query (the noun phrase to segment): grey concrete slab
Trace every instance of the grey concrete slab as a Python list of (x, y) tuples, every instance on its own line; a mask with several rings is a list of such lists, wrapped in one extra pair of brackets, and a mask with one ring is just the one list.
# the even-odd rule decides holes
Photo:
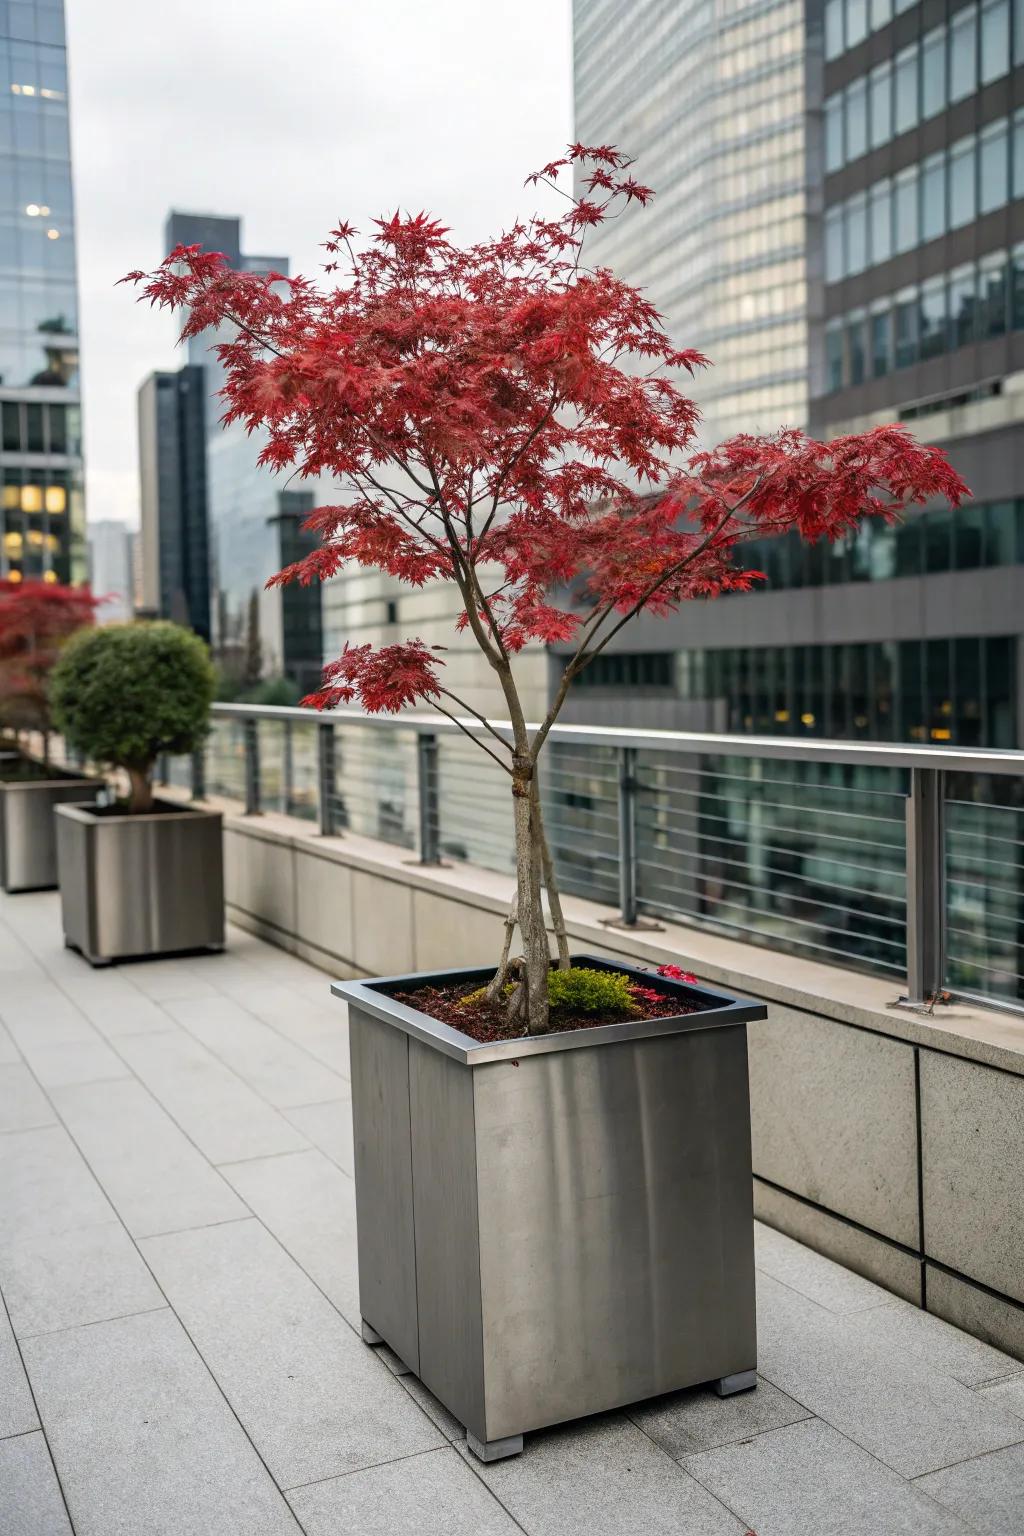
[(887, 1348), (923, 1362), (967, 1386), (976, 1386), (1008, 1375), (1022, 1368), (1018, 1360), (934, 1316), (904, 1302), (894, 1302), (889, 1305), (858, 1314), (850, 1320), (857, 1330)]
[(221, 1163), (301, 1149), (309, 1145), (306, 1139), (223, 1063), (182, 1030), (169, 1033), (126, 1037), (119, 1042), (119, 1049), (143, 1083), (211, 1162)]
[(18, 1337), (93, 1322), (162, 1305), (162, 1298), (132, 1242), (66, 1131), (61, 1127), (0, 1137), (0, 1284)]
[(335, 1099), (348, 1091), (348, 1082), (231, 998), (219, 996), (167, 1001), (163, 1006), (183, 1027), (273, 1106), (283, 1108)]
[(25, 1343), (26, 1360), (78, 1536), (231, 1536), (300, 1536), (301, 1529), (175, 1316), (165, 1311), (38, 1337)]
[(1024, 1078), (932, 1051), (921, 1053), (921, 1108), (924, 1222), (929, 1257), (1017, 1301), (1024, 1303), (1024, 1203), (1019, 1196), (1024, 1183)]
[(139, 1081), (133, 1080), (55, 1090), (53, 1102), (128, 1229), (137, 1237), (201, 1226), (247, 1215), (247, 1209), (219, 1174)]
[(288, 1498), (309, 1536), (335, 1536), (349, 1532), (364, 1536), (516, 1536), (522, 1530), (452, 1448), (445, 1447), (293, 1491)]
[(24, 1371), (20, 1354), (2, 1299), (0, 1299), (0, 1441), (9, 1436), (21, 1435), (40, 1426), (28, 1381)]
[(349, 1177), (354, 1177), (353, 1129), (350, 1098), (343, 1098), (330, 1103), (315, 1104), (286, 1110), (286, 1119)]
[(143, 1241), (142, 1248), (169, 1299), (280, 1486), (286, 1489), (435, 1447), (443, 1441), (436, 1429), (311, 1281), (259, 1222), (254, 1219)]
[[(145, 996), (157, 1002), (210, 994), (218, 990), (212, 973), (206, 974), (196, 966), (173, 959), (120, 962), (119, 972)], [(210, 956), (211, 960), (216, 961), (217, 956)]]
[(831, 1427), (816, 1419), (809, 1419), (733, 1444), (695, 1455), (684, 1463), (693, 1476), (738, 1514), (758, 1536), (808, 1536), (818, 1532), (833, 1536), (969, 1536), (971, 1527), (938, 1506), (921, 1487), (908, 1483)]
[(1024, 1371), (1002, 1380), (979, 1388), (980, 1393), (987, 1399), (996, 1403), (1024, 1420)]
[(356, 1329), (360, 1323), (356, 1234), (355, 1194), (353, 1181), (316, 1149), (223, 1167), (222, 1173), (250, 1208)]
[(39, 1431), (0, 1441), (0, 1536), (73, 1536), (60, 1488), (43, 1434)]
[(970, 1530), (980, 1536), (1019, 1536), (1024, 1526), (1024, 1446), (1016, 1446), (965, 1462), (919, 1479), (915, 1486), (921, 1488), (942, 1506), (959, 1516)]
[(409, 1394), (419, 1405), (448, 1441), (452, 1443), (464, 1444), (466, 1439), (466, 1429), (423, 1384), (418, 1377), (410, 1373), (400, 1377), (401, 1384)]
[(97, 1038), (27, 1043), (23, 1038), (21, 1049), (34, 1074), (46, 1090), (78, 1084), (101, 1082), (130, 1076), (128, 1069), (107, 1043)]
[(887, 1304), (891, 1301), (891, 1294), (879, 1286), (763, 1223), (755, 1223), (755, 1262), (758, 1269), (829, 1310), (838, 1313), (854, 1312)]
[[(615, 1414), (527, 1437), (522, 1456), (487, 1464), (475, 1463), (475, 1471), (530, 1536), (682, 1536), (743, 1536), (744, 1527), (730, 1511), (629, 1421)], [(463, 1448), (459, 1453), (468, 1458), (471, 1453)]]
[(766, 1380), (760, 1379), (755, 1390), (721, 1398), (709, 1387), (700, 1387), (654, 1399), (630, 1409), (627, 1416), (676, 1461), (703, 1450), (746, 1439), (756, 1434), (808, 1417), (808, 1411)]
[(26, 1065), (16, 1061), (9, 1063), (0, 1063), (0, 1133), (13, 1130), (25, 1130), (56, 1123), (56, 1117), (51, 1106)]
[(922, 1302), (922, 1265), (919, 1259), (893, 1242), (754, 1178), (754, 1214), (764, 1223), (820, 1254), (824, 1254), (850, 1271), (917, 1305)]
[(330, 997), (328, 977), (318, 975), (315, 983), (296, 989), (287, 986), (250, 984), (243, 995), (237, 994), (244, 1006), (280, 1034), (300, 1046), (347, 1080), (350, 1072), (347, 1010), (341, 1000)]
[(1024, 1308), (929, 1263), (926, 1269), (928, 1312), (942, 1318), (956, 1327), (985, 1340), (993, 1346), (1024, 1362)]
[(1019, 1441), (1020, 1421), (927, 1363), (866, 1337), (853, 1318), (832, 1314), (765, 1275), (758, 1276), (758, 1352), (761, 1375), (906, 1478)]
[(109, 1041), (115, 1041), (122, 1036), (165, 1031), (173, 1026), (174, 1021), (160, 1006), (141, 992), (128, 978), (113, 969), (65, 983), (77, 1007), (103, 1037)]
[(23, 1059), (5, 1025), (0, 1022), (0, 1064), (5, 1066), (16, 1063), (20, 1063)]

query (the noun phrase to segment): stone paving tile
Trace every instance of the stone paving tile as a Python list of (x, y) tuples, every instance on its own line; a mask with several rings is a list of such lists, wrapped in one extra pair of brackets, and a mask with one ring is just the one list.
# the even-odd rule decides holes
[(0, 1536), (73, 1536), (60, 1488), (43, 1434), (38, 1431), (0, 1441)]
[(0, 1063), (0, 1132), (23, 1130), (54, 1124), (56, 1120), (53, 1110), (28, 1068), (18, 1060), (10, 1063)]
[[(213, 974), (204, 972), (199, 963), (172, 959), (119, 962), (119, 972), (147, 997), (157, 1002), (216, 993), (217, 989)], [(212, 954), (209, 959), (215, 964), (218, 957)]]
[(328, 980), (325, 976), (317, 985), (315, 995), (282, 986), (250, 987), (239, 999), (247, 1009), (279, 1033), (300, 1046), (348, 1081), (350, 1074), (350, 1066), (347, 1010), (341, 1000), (330, 997)]
[(1019, 1373), (1002, 1381), (979, 1388), (980, 1395), (988, 1400), (996, 1403), (1024, 1420), (1024, 1374)]
[(760, 1372), (772, 1383), (906, 1478), (1021, 1440), (1019, 1419), (920, 1360), (911, 1358), (865, 1336), (850, 1318), (831, 1313), (762, 1274), (758, 1284), (758, 1351)]
[(430, 1449), (444, 1442), (431, 1423), (299, 1267), (256, 1219), (143, 1241), (142, 1249), (171, 1303), (281, 1488), (289, 1488)]
[(277, 1109), (335, 1099), (348, 1091), (348, 1082), (227, 996), (167, 1001), (165, 1010), (200, 1042)]
[(196, 1041), (180, 1030), (172, 1033), (124, 1038), (119, 1043), (120, 1051), (144, 1084), (212, 1163), (228, 1162), (306, 1148), (308, 1141), (234, 1073)]
[(76, 1005), (106, 1040), (115, 1041), (122, 1036), (165, 1031), (174, 1027), (174, 1021), (160, 1006), (146, 996), (128, 979), (112, 971), (91, 973), (68, 986)]
[(129, 1231), (138, 1238), (243, 1217), (248, 1212), (218, 1171), (207, 1161), (140, 1082), (131, 1080), (54, 1090), (53, 1099), (59, 1113)]
[(904, 1536), (969, 1536), (971, 1528), (937, 1506), (918, 1485), (910, 1484), (831, 1427), (813, 1418), (756, 1436), (748, 1441), (704, 1452), (687, 1459), (685, 1467), (760, 1536)]
[(105, 1196), (64, 1128), (8, 1134), (0, 1139), (0, 1284), (18, 1337), (98, 1321), (162, 1305), (162, 1297)]
[(316, 1104), (290, 1109), (285, 1112), (288, 1120), (295, 1127), (349, 1177), (354, 1177), (353, 1129), (350, 1098), (346, 1098), (330, 1103)]
[(465, 1444), (466, 1438), (465, 1428), (423, 1384), (415, 1375), (410, 1373), (400, 1377), (401, 1384), (409, 1394), (420, 1406), (448, 1441), (454, 1444)]
[(354, 1183), (318, 1150), (312, 1150), (224, 1166), (222, 1172), (249, 1207), (357, 1330), (360, 1324)]
[(38, 1428), (39, 1421), (13, 1332), (2, 1300), (0, 1300), (0, 1443), (8, 1436), (17, 1436)]
[(0, 1022), (0, 1065), (6, 1066), (21, 1063), (23, 1059), (12, 1038), (4, 1025)]
[(903, 1301), (894, 1301), (889, 1305), (860, 1313), (850, 1319), (853, 1328), (872, 1340), (892, 1350), (926, 1362), (928, 1366), (968, 1386), (974, 1386), (1006, 1376), (1022, 1369), (1020, 1362), (983, 1341), (963, 1332), (939, 1318)]
[(755, 1221), (755, 1260), (757, 1268), (829, 1310), (840, 1313), (854, 1312), (892, 1302), (892, 1293), (795, 1241), (777, 1230)]
[(1024, 1445), (998, 1451), (931, 1474), (918, 1480), (915, 1485), (962, 1519), (967, 1527), (978, 1536), (1020, 1536), (1024, 1526)]
[(289, 1500), (309, 1536), (340, 1536), (340, 1532), (363, 1536), (514, 1536), (522, 1530), (459, 1456), (449, 1446), (290, 1492)]
[(26, 1361), (78, 1536), (300, 1536), (301, 1529), (173, 1313), (162, 1311), (26, 1340)]
[(758, 1433), (788, 1424), (809, 1416), (807, 1410), (767, 1381), (760, 1379), (756, 1389), (720, 1399), (711, 1388), (699, 1387), (657, 1398), (630, 1409), (627, 1414), (646, 1434), (677, 1460), (697, 1452), (749, 1438)]
[[(529, 1436), (523, 1455), (490, 1464), (471, 1463), (479, 1476), (530, 1536), (681, 1536), (743, 1536), (745, 1528), (730, 1511), (629, 1421), (616, 1414)], [(463, 1446), (459, 1453), (468, 1460), (472, 1454)]]

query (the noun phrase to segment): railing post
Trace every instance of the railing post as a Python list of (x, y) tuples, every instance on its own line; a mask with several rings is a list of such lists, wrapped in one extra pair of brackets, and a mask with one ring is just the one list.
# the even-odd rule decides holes
[(321, 721), (317, 727), (318, 812), (319, 831), (322, 836), (335, 835), (334, 816), (335, 770), (335, 746), (334, 723)]
[(944, 776), (941, 770), (933, 768), (911, 768), (910, 773), (910, 792), (906, 807), (906, 870), (907, 1004), (927, 1005), (942, 991), (945, 979), (945, 945), (946, 899), (944, 816)]
[(205, 749), (201, 744), (191, 755), (191, 799), (199, 801), (205, 800), (206, 796)]
[(283, 723), (282, 758), (283, 784), (283, 810), (286, 815), (291, 815), (294, 790), (294, 747), (292, 722), (286, 719)]
[(255, 718), (245, 718), (243, 726), (245, 761), (245, 815), (258, 815), (261, 811), (260, 775), (258, 722)]
[(619, 815), (619, 871), (620, 923), (624, 926), (637, 926), (636, 795), (636, 748), (624, 747), (619, 749), (618, 811)]
[(439, 794), (438, 749), (437, 738), (432, 734), (421, 733), (417, 735), (417, 773), (420, 864), (440, 864), (439, 827)]

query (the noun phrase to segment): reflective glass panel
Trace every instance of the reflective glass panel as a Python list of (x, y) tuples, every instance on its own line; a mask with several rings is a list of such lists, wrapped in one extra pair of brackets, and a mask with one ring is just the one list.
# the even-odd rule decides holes
[(825, 276), (827, 282), (839, 281), (844, 275), (844, 255), (843, 222), (844, 214), (841, 206), (829, 210), (825, 217)]
[(967, 344), (975, 338), (976, 278), (974, 267), (963, 267), (951, 274), (949, 285), (949, 308), (950, 346), (955, 348)]
[(891, 352), (891, 318), (889, 309), (873, 311), (870, 320), (871, 358), (872, 375), (877, 378), (886, 375), (892, 367)]
[(870, 72), (869, 83), (870, 142), (873, 149), (887, 143), (892, 135), (892, 66), (887, 61)]
[(855, 47), (867, 35), (868, 19), (867, 0), (847, 0), (846, 9), (846, 36), (845, 43), (847, 48)]
[(948, 200), (950, 228), (955, 229), (969, 223), (974, 219), (976, 210), (976, 182), (975, 169), (976, 147), (973, 136), (958, 142), (950, 151)]
[(980, 78), (983, 85), (1006, 73), (1010, 65), (1009, 0), (988, 0), (981, 7)]
[(887, 24), (892, 15), (892, 0), (870, 0), (870, 24), (872, 30), (876, 30)]
[(841, 323), (833, 322), (826, 327), (825, 334), (827, 387), (830, 392), (843, 388), (843, 335)]
[(862, 272), (867, 264), (867, 212), (865, 199), (863, 194), (849, 200), (847, 207), (846, 228), (846, 245), (845, 262), (847, 275)]
[(908, 366), (916, 362), (918, 358), (918, 297), (915, 289), (907, 289), (897, 295), (894, 313), (895, 321), (895, 359), (897, 368)]
[(1007, 120), (989, 126), (981, 133), (979, 144), (979, 165), (978, 192), (979, 212), (984, 214), (1004, 205), (1007, 201), (1009, 181), (1009, 141)]
[(895, 59), (894, 130), (897, 135), (915, 126), (918, 120), (918, 46), (914, 44), (899, 53)]
[(979, 306), (979, 338), (1004, 335), (1007, 325), (1007, 262), (1004, 254), (984, 259), (980, 265), (978, 298)]
[(869, 202), (870, 218), (871, 259), (874, 264), (888, 260), (892, 253), (892, 187), (890, 181), (876, 183), (871, 189)]
[(919, 242), (918, 223), (918, 171), (915, 165), (899, 175), (894, 183), (895, 225), (895, 251), (900, 252), (912, 249)]
[(847, 325), (846, 335), (847, 355), (849, 371), (849, 381), (851, 385), (856, 385), (864, 382), (866, 368), (864, 334), (864, 325), (865, 317), (864, 310), (852, 312)]
[(843, 25), (843, 0), (827, 0), (825, 8), (825, 59), (832, 59), (839, 56), (844, 48)]
[(950, 23), (949, 80), (949, 94), (951, 103), (962, 99), (974, 91), (977, 78), (977, 5), (971, 5), (955, 14)]
[(838, 93), (827, 100), (825, 104), (825, 148), (826, 170), (830, 172), (839, 169), (843, 163), (843, 94)]
[(922, 359), (940, 355), (946, 349), (946, 286), (944, 280), (940, 278), (922, 285), (920, 307), (920, 354)]
[(946, 29), (941, 27), (934, 30), (923, 39), (921, 51), (921, 76), (922, 116), (926, 119), (944, 110), (946, 103)]
[(867, 87), (865, 78), (850, 83), (845, 94), (845, 162), (850, 162), (864, 154), (867, 148), (867, 124), (866, 117)]
[(941, 152), (930, 157), (923, 162), (921, 180), (921, 241), (926, 242), (939, 237), (944, 233), (946, 225), (946, 177), (945, 156)]

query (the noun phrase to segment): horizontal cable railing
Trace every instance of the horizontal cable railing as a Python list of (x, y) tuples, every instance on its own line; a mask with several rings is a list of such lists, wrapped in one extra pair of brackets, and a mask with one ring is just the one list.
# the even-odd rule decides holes
[[(812, 958), (904, 979), (908, 1004), (929, 1009), (946, 990), (1012, 1007), (1024, 1007), (1024, 752), (575, 726), (555, 726), (541, 764), (540, 785), (549, 845), (562, 890), (618, 909), (617, 923), (627, 927), (670, 920)], [(359, 834), (416, 852), (424, 864), (459, 860), (507, 874), (515, 867), (508, 776), (466, 735), (481, 735), (483, 726), (417, 714), (381, 718), (346, 710), (320, 715), (298, 708), (217, 704), (204, 752), (165, 770), (174, 782), (243, 802), (249, 815), (270, 809), (316, 821), (324, 835)], [(498, 735), (510, 740), (510, 726), (494, 722)]]

